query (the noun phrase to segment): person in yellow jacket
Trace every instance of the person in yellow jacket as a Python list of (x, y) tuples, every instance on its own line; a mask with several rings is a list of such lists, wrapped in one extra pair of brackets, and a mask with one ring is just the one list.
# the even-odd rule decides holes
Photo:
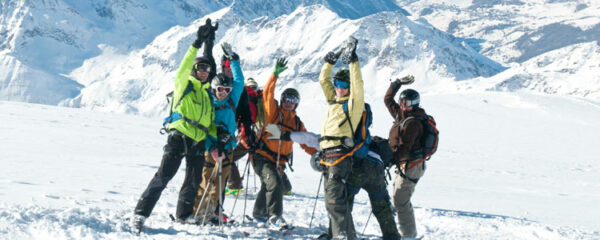
[[(326, 206), (329, 216), (330, 227), (332, 231), (331, 239), (355, 239), (355, 233), (348, 192), (345, 183), (352, 169), (354, 146), (354, 133), (360, 122), (364, 108), (364, 97), (363, 82), (360, 67), (356, 53), (356, 39), (351, 37), (339, 53), (330, 52), (325, 56), (319, 79), (329, 107), (321, 128), (321, 136), (318, 141), (322, 151), (321, 162), (326, 168), (324, 172), (324, 183)], [(335, 75), (332, 83), (331, 79), (332, 69), (340, 55), (344, 54), (344, 61), (349, 64), (349, 69), (339, 70)]]
[[(168, 183), (176, 173), (185, 155), (186, 161), (186, 173), (184, 182), (179, 194), (179, 199), (177, 205), (176, 217), (179, 222), (193, 221), (192, 210), (196, 193), (201, 182), (204, 162), (205, 140), (209, 135), (215, 136), (216, 132), (213, 125), (214, 111), (207, 90), (210, 85), (210, 80), (215, 74), (216, 65), (212, 53), (213, 44), (218, 24), (214, 28), (208, 18), (205, 25), (199, 28), (196, 39), (185, 55), (176, 74), (175, 80), (174, 97), (172, 103), (170, 116), (166, 119), (168, 135), (167, 143), (164, 148), (161, 164), (137, 203), (132, 220), (132, 229), (138, 233), (142, 231), (145, 219), (149, 217), (162, 192)], [(196, 58), (197, 52), (204, 42), (204, 56)]]
[[(288, 138), (285, 140), (279, 136), (272, 136), (272, 134), (265, 131), (264, 126), (258, 136), (259, 137), (258, 146), (252, 160), (255, 172), (259, 175), (261, 182), (261, 187), (254, 204), (253, 215), (256, 220), (260, 222), (267, 222), (268, 225), (277, 228), (284, 228), (289, 227), (282, 216), (283, 208), (283, 199), (284, 189), (282, 177), (286, 162), (291, 158), (293, 150), (293, 142)], [(285, 58), (277, 60), (274, 71), (264, 88), (262, 98), (263, 102), (265, 125), (270, 123), (275, 124), (286, 131), (299, 131), (306, 132), (306, 128), (300, 119), (296, 114), (295, 110), (300, 102), (300, 96), (297, 90), (292, 88), (285, 89), (281, 95), (280, 102), (278, 106), (274, 97), (274, 93), (278, 75), (286, 69), (287, 62)], [(300, 146), (310, 155), (314, 154), (317, 150), (304, 145)]]

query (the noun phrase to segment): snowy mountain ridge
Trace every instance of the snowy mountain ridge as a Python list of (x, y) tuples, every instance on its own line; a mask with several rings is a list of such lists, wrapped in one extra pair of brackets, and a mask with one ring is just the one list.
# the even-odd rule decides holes
[[(290, 67), (282, 77), (280, 89), (290, 86), (308, 90), (300, 92), (309, 96), (322, 97), (319, 91), (314, 91), (324, 55), (338, 46), (351, 34), (359, 39), (358, 53), (363, 72), (363, 78), (371, 83), (366, 90), (371, 98), (381, 97), (391, 78), (406, 74), (413, 74), (421, 79), (417, 85), (425, 90), (433, 90), (440, 84), (482, 76), (491, 76), (501, 71), (502, 66), (480, 55), (451, 36), (424, 23), (411, 21), (400, 12), (382, 12), (355, 20), (342, 18), (322, 5), (300, 6), (294, 12), (271, 20), (260, 18), (248, 22), (227, 7), (207, 16), (219, 21), (220, 27), (217, 33), (217, 46), (214, 50), (217, 60), (222, 56), (218, 44), (229, 41), (240, 55), (245, 76), (254, 78), (263, 84), (272, 72), (272, 65), (276, 57), (289, 57)], [(162, 34), (144, 49), (125, 56), (116, 57), (109, 53), (107, 57), (100, 56), (90, 60), (74, 71), (71, 77), (81, 82), (93, 80), (78, 97), (65, 104), (69, 106), (156, 115), (165, 108), (156, 108), (165, 104), (164, 95), (172, 89), (172, 79), (180, 60), (194, 38), (198, 25), (205, 23), (203, 18), (186, 27), (176, 27)], [(114, 65), (101, 67), (109, 72), (92, 70), (99, 64)]]
[(597, 73), (600, 69), (598, 46), (600, 46), (600, 2), (593, 0), (558, 1), (554, 0), (537, 1), (533, 0), (514, 0), (508, 1), (486, 0), (462, 0), (458, 1), (424, 0), (420, 1), (406, 0), (397, 0), (398, 4), (407, 10), (416, 18), (422, 18), (438, 28), (454, 35), (484, 55), (505, 65), (511, 67), (507, 71), (487, 79), (476, 79), (471, 82), (459, 83), (461, 89), (484, 89), (490, 91), (522, 91), (572, 96), (586, 98), (597, 102), (600, 101), (600, 86)]

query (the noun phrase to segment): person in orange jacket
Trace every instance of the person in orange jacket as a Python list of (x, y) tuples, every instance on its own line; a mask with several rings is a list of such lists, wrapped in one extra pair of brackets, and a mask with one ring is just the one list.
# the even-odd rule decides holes
[[(259, 175), (261, 182), (261, 187), (256, 199), (253, 211), (253, 215), (256, 220), (260, 222), (266, 222), (271, 226), (277, 228), (287, 228), (288, 226), (286, 222), (282, 216), (284, 187), (282, 177), (286, 162), (291, 159), (293, 150), (293, 142), (288, 138), (284, 141), (284, 137), (274, 136), (265, 131), (263, 127), (259, 133), (259, 137), (257, 149), (253, 156), (253, 165), (255, 172)], [(299, 92), (295, 89), (291, 88), (286, 89), (282, 92), (279, 106), (274, 97), (274, 93), (276, 84), (279, 74), (286, 69), (287, 62), (285, 58), (281, 58), (277, 60), (274, 71), (264, 88), (263, 93), (263, 103), (265, 122), (265, 126), (270, 123), (278, 125), (285, 131), (300, 131), (305, 132), (306, 128), (298, 116), (295, 111), (299, 104), (300, 100)], [(317, 150), (304, 145), (300, 146), (310, 155), (314, 154)]]

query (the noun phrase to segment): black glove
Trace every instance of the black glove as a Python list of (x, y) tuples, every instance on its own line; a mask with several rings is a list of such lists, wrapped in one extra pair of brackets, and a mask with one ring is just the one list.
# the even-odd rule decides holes
[(219, 126), (217, 129), (217, 140), (219, 143), (226, 144), (231, 138), (231, 136), (229, 132), (225, 127)]
[(392, 81), (390, 85), (392, 89), (396, 90), (400, 88), (402, 86), (402, 82), (398, 79), (397, 79), (393, 81)]
[(204, 25), (200, 26), (197, 32), (197, 37), (194, 43), (194, 47), (200, 48), (202, 44), (202, 42), (209, 42), (207, 41), (213, 42), (215, 38), (215, 33), (218, 28), (218, 21), (214, 27), (213, 28), (210, 17), (208, 18), (205, 23)]
[(335, 65), (335, 64), (337, 61), (339, 57), (339, 55), (335, 56), (337, 55), (335, 53), (330, 51), (330, 52), (327, 53), (324, 58), (324, 61), (333, 65)]
[(291, 141), (291, 132), (289, 132), (285, 131), (287, 132), (282, 132), (280, 138), (280, 140), (289, 141)]

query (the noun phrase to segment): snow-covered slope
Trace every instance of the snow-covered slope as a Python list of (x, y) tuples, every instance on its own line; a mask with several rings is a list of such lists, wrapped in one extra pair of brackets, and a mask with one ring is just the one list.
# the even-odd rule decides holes
[(597, 74), (600, 70), (600, 49), (599, 42), (589, 42), (587, 43), (576, 44), (542, 54), (520, 64), (516, 63), (511, 64), (511, 68), (490, 78), (480, 78), (467, 83), (459, 84), (459, 89), (471, 89), (501, 91), (522, 91), (578, 96), (596, 101), (600, 100), (600, 75)]
[(426, 19), (433, 25), (458, 37), (463, 38), (483, 54), (501, 63), (518, 62), (523, 62), (540, 54), (574, 44), (600, 40), (600, 2), (593, 0), (572, 0), (568, 1), (554, 0), (511, 0), (507, 1), (489, 0), (456, 1), (426, 0), (419, 1), (407, 0), (396, 0), (399, 5), (407, 9), (415, 17), (422, 17)]
[[(436, 119), (441, 132), (439, 152), (428, 162), (426, 175), (420, 180), (413, 199), (419, 232), (430, 239), (600, 239), (597, 217), (600, 213), (597, 203), (600, 199), (600, 166), (596, 158), (600, 153), (595, 141), (599, 132), (600, 106), (577, 99), (553, 96), (512, 93), (461, 94), (423, 95), (422, 104)], [(2, 166), (0, 170), (0, 239), (129, 239), (137, 237), (129, 233), (125, 218), (131, 214), (138, 198), (160, 163), (165, 137), (157, 134), (162, 119), (96, 112), (88, 110), (0, 101), (1, 130), (6, 138), (0, 138)], [(312, 239), (322, 232), (328, 222), (321, 191), (312, 228), (308, 227), (320, 176), (307, 165), (308, 155), (296, 147), (294, 173), (288, 172), (293, 185), (293, 195), (284, 197), (284, 217), (298, 228), (288, 239)], [(148, 228), (140, 239), (220, 239), (219, 228), (188, 226), (172, 223), (167, 214), (175, 212), (176, 199), (185, 171), (183, 166), (163, 194), (147, 224)], [(319, 129), (325, 102), (316, 98), (303, 98), (298, 112), (309, 130)], [(386, 136), (391, 120), (379, 99), (372, 102), (375, 119), (372, 130), (373, 134)], [(370, 206), (365, 191), (358, 194), (353, 214), (357, 230), (362, 231), (369, 215)], [(247, 239), (266, 239), (270, 232), (250, 224), (225, 227), (225, 235), (241, 239), (243, 230), (252, 234)], [(367, 239), (378, 239), (379, 233), (377, 222), (371, 218), (365, 232)], [(256, 191), (251, 174), (246, 214), (251, 211)], [(243, 208), (243, 198), (239, 198), (233, 216), (239, 223)], [(231, 212), (234, 198), (228, 197), (225, 203), (226, 214)]]
[(157, 35), (177, 24), (188, 24), (193, 20), (228, 5), (209, 0), (188, 0), (166, 1), (157, 0), (125, 1), (111, 0), (107, 1), (51, 0), (29, 0), (25, 1), (2, 1), (0, 5), (0, 61), (7, 64), (0, 65), (0, 100), (24, 101), (48, 104), (56, 104), (61, 100), (77, 96), (81, 86), (64, 75), (81, 65), (82, 61), (102, 53), (99, 44), (108, 45), (120, 52), (127, 52), (147, 45)]
[(600, 41), (600, 2), (591, 0), (557, 1), (552, 0), (544, 1), (523, 0), (505, 1), (488, 0), (466, 1), (450, 1), (428, 0), (420, 1), (398, 0), (398, 4), (412, 13), (414, 18), (423, 18), (433, 25), (456, 36), (484, 55), (510, 67), (510, 69), (489, 79), (480, 79), (470, 82), (460, 83), (461, 88), (501, 91), (525, 90), (550, 94), (561, 94), (587, 98), (596, 101), (600, 101), (598, 75), (600, 68), (598, 45)]
[[(220, 21), (220, 27), (217, 36), (217, 43), (230, 42), (241, 57), (245, 76), (253, 77), (263, 84), (270, 74), (275, 57), (289, 57), (290, 67), (283, 81), (282, 89), (287, 83), (300, 88), (312, 89), (300, 92), (309, 93), (314, 91), (324, 54), (338, 46), (351, 34), (359, 39), (358, 54), (361, 62), (364, 79), (369, 82), (368, 91), (373, 97), (382, 95), (391, 78), (410, 73), (422, 80), (417, 85), (425, 90), (432, 90), (439, 84), (481, 76), (491, 76), (502, 70), (502, 66), (480, 55), (451, 36), (424, 23), (411, 21), (400, 12), (382, 12), (355, 20), (341, 18), (323, 5), (300, 7), (291, 13), (272, 20), (261, 18), (249, 22), (227, 7), (207, 16)], [(204, 19), (200, 19), (187, 27), (175, 27), (157, 37), (150, 45), (129, 55), (115, 56), (111, 53), (88, 60), (70, 76), (80, 82), (91, 81), (77, 98), (69, 102), (69, 106), (82, 107), (121, 112), (130, 112), (154, 115), (165, 110), (156, 106), (165, 106), (164, 95), (172, 89), (172, 79), (180, 60), (194, 38), (195, 32)], [(220, 59), (221, 50), (216, 46), (214, 53)], [(97, 65), (106, 71), (95, 71)]]
[[(340, 15), (349, 18), (358, 18), (383, 11), (404, 11), (391, 0), (379, 0), (375, 1), (357, 0), (350, 4), (346, 1), (336, 0), (243, 1), (223, 0), (179, 0), (171, 1), (153, 0), (131, 1), (111, 0), (107, 1), (75, 0), (30, 0), (26, 1), (1, 1), (0, 6), (0, 61), (13, 63), (0, 66), (0, 99), (5, 100), (55, 104), (62, 100), (77, 96), (81, 86), (67, 76), (74, 69), (81, 66), (84, 60), (101, 55), (107, 46), (118, 53), (126, 54), (144, 47), (154, 40), (156, 36), (176, 25), (188, 25), (194, 20), (228, 6), (232, 6), (239, 15), (248, 21), (257, 18), (275, 18), (281, 15), (290, 13), (301, 5), (305, 6), (319, 4), (327, 6)], [(41, 86), (56, 85), (63, 89), (50, 88), (45, 91), (39, 90), (45, 88), (35, 85), (37, 81), (44, 82)], [(86, 77), (78, 83), (86, 85)]]

